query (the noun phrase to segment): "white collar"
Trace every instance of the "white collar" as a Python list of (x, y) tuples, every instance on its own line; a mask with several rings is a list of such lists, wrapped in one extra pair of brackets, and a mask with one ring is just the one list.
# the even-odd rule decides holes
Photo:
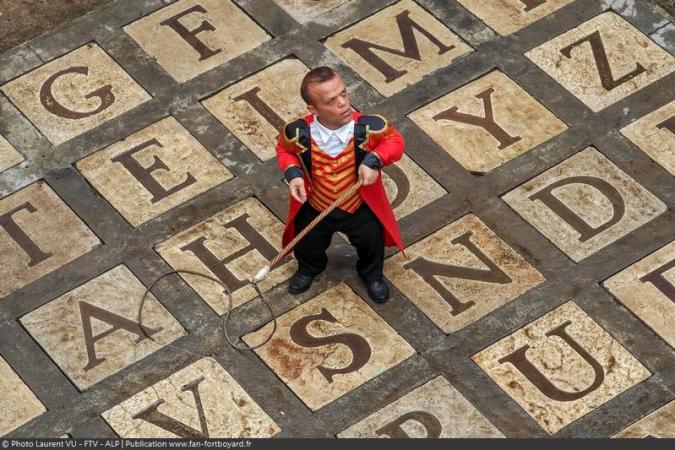
[(316, 115), (314, 115), (313, 123), (315, 124), (319, 135), (319, 139), (322, 143), (326, 143), (330, 139), (332, 135), (335, 135), (344, 145), (350, 140), (353, 135), (353, 131), (354, 123), (353, 119), (349, 122), (341, 127), (337, 129), (333, 130), (327, 128), (320, 123)]

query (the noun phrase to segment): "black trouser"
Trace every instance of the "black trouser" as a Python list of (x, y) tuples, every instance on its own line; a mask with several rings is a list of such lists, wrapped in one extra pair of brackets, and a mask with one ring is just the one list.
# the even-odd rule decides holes
[[(327, 262), (326, 250), (329, 246), (334, 232), (341, 232), (347, 235), (351, 244), (355, 246), (357, 250), (358, 260), (356, 265), (357, 273), (368, 282), (382, 279), (384, 252), (383, 226), (365, 202), (352, 214), (337, 208), (330, 213), (295, 246), (294, 254), (299, 264), (298, 272), (315, 277), (326, 268)], [(311, 222), (319, 213), (305, 201), (295, 218), (294, 225), (296, 234)]]

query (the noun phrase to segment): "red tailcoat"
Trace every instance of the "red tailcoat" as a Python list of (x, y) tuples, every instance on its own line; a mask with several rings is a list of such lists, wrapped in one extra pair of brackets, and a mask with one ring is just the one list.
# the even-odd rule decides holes
[[(385, 246), (395, 246), (403, 251), (403, 245), (397, 223), (382, 182), (380, 172), (374, 184), (367, 186), (362, 186), (359, 190), (361, 197), (383, 225)], [(361, 147), (367, 151), (375, 151), (384, 166), (394, 163), (401, 158), (404, 150), (404, 141), (402, 136), (393, 126), (389, 125), (389, 129), (380, 134), (371, 135)], [(296, 145), (291, 149), (286, 148), (283, 141), (283, 128), (276, 146), (277, 161), (280, 168), (283, 172), (290, 166), (302, 167), (298, 154), (303, 150)], [(282, 246), (286, 245), (295, 237), (294, 219), (302, 204), (290, 196), (289, 210), (282, 239)], [(310, 174), (304, 173), (304, 179), (305, 187), (308, 197), (311, 196), (311, 183)], [(308, 115), (303, 118), (308, 125), (313, 121), (313, 115)], [(355, 123), (361, 115), (359, 112), (352, 112)]]

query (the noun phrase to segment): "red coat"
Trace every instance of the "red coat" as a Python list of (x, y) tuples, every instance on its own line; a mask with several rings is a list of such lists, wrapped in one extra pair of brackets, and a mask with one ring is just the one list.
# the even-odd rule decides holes
[[(385, 246), (395, 246), (402, 250), (404, 249), (399, 229), (381, 179), (381, 172), (374, 183), (368, 186), (362, 186), (359, 190), (361, 197), (383, 225), (384, 231)], [(390, 124), (390, 129), (384, 133), (370, 137), (362, 146), (366, 151), (375, 151), (384, 166), (394, 163), (402, 157), (404, 149), (404, 141), (402, 135)], [(298, 154), (301, 150), (297, 145), (291, 150), (287, 149), (283, 142), (283, 129), (279, 136), (276, 147), (277, 161), (280, 168), (283, 172), (290, 166), (302, 167)], [(282, 246), (286, 246), (295, 236), (294, 219), (302, 204), (289, 195), (290, 201), (289, 209), (282, 240)], [(311, 196), (311, 183), (309, 174), (305, 173), (304, 177), (305, 187), (308, 197)], [(313, 120), (313, 115), (306, 115), (304, 119), (309, 125)], [(359, 112), (352, 112), (355, 123), (361, 115)]]

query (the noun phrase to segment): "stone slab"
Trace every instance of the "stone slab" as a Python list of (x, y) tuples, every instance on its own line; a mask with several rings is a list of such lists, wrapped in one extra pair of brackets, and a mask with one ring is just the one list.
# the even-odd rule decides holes
[(312, 0), (273, 0), (298, 22), (303, 23), (307, 22), (338, 7), (351, 1), (352, 0), (324, 0), (320, 1)]
[(675, 287), (675, 240), (667, 245), (618, 273), (604, 282), (603, 286), (610, 292), (627, 308), (673, 347), (675, 347)]
[(0, 299), (5, 296), (88, 252), (102, 243), (97, 237), (58, 196), (44, 181), (38, 181), (0, 200), (0, 260)]
[(0, 85), (36, 67), (40, 66), (43, 62), (33, 50), (25, 43), (19, 45), (8, 51), (0, 54)]
[(127, 367), (186, 334), (182, 327), (152, 294), (148, 294), (144, 303), (140, 323), (138, 319), (139, 307), (146, 288), (125, 265), (119, 265), (22, 317), (19, 321), (81, 391)]
[(573, 302), (569, 301), (508, 336), (491, 345), (471, 358), (546, 431), (552, 434), (599, 407), (628, 389), (647, 379), (652, 374), (607, 332)]
[(58, 145), (84, 133), (130, 110), (151, 99), (150, 95), (139, 85), (103, 50), (96, 43), (89, 43), (4, 85), (0, 89), (22, 112), (53, 144)]
[(451, 156), (471, 172), (485, 173), (522, 154), (566, 130), (567, 126), (559, 119), (501, 71), (493, 71), (488, 74), (407, 115)]
[(281, 431), (277, 424), (269, 417), (227, 371), (214, 358), (203, 358), (144, 390), (105, 412), (101, 415), (121, 438), (261, 438), (270, 437)]
[(14, 148), (5, 138), (0, 135), (0, 172), (12, 167), (24, 160), (24, 157), (17, 151)]
[[(416, 351), (401, 337), (374, 311), (343, 282), (277, 318), (277, 331), (271, 340), (254, 351), (313, 412), (317, 410), (412, 356)], [(250, 345), (256, 345), (268, 336), (273, 326), (271, 322), (262, 328), (243, 337), (243, 341)]]
[(39, 400), (31, 390), (19, 377), (8, 364), (5, 359), (0, 356), (0, 390), (3, 394), (0, 397), (0, 407), (3, 412), (0, 422), (0, 436), (3, 436), (13, 430), (47, 411), (45, 407)]
[(407, 259), (400, 252), (385, 261), (384, 275), (445, 333), (453, 333), (474, 322), (545, 281), (544, 277), (503, 241), (473, 214), (469, 214), (435, 232), (406, 248)]
[(675, 58), (652, 41), (619, 15), (609, 10), (525, 53), (525, 55), (593, 111), (598, 112), (647, 86), (675, 70)]
[(671, 17), (669, 22), (659, 28), (649, 36), (652, 40), (672, 54), (675, 54), (675, 22), (674, 24)]
[(588, 147), (503, 196), (503, 200), (572, 259), (578, 262), (612, 243), (666, 211), (666, 205), (631, 178), (593, 147)]
[(338, 438), (496, 438), (503, 437), (502, 433), (496, 428), (465, 398), (441, 375), (395, 401), (338, 434)]
[(124, 27), (125, 31), (177, 81), (183, 83), (238, 56), (243, 54), (270, 39), (269, 35), (260, 27), (231, 0), (180, 0)]
[(309, 68), (298, 59), (290, 58), (282, 60), (202, 101), (203, 105), (259, 158), (264, 161), (275, 157), (275, 143), (280, 130), (285, 123), (308, 114), (307, 108), (299, 93), (302, 80)]
[(614, 437), (619, 438), (675, 438), (675, 400), (671, 402), (644, 417), (614, 436)]
[(669, 171), (671, 175), (675, 176), (675, 100), (652, 112), (621, 129), (620, 132), (655, 161)]
[(387, 196), (392, 206), (396, 218), (400, 219), (409, 215), (421, 208), (446, 194), (445, 189), (439, 184), (408, 156), (404, 154), (401, 159), (394, 164), (385, 167), (382, 171), (382, 179)]
[[(439, 69), (447, 67), (458, 57), (474, 50), (421, 7), (411, 0), (403, 0), (339, 32), (327, 39), (325, 46), (341, 59), (384, 96), (390, 96), (417, 82)], [(419, 27), (425, 31), (418, 33), (411, 31)], [(399, 27), (409, 31), (401, 32)]]
[(473, 0), (456, 0), (462, 5), (502, 36), (506, 36), (519, 30), (551, 14), (564, 6), (573, 2), (573, 0), (493, 0), (489, 1)]
[[(222, 281), (232, 293), (234, 308), (258, 296), (250, 281), (260, 269), (271, 261), (281, 249), (281, 237), (283, 230), (283, 225), (271, 212), (256, 199), (248, 198), (233, 205), (221, 212), (157, 245), (156, 250), (175, 270), (184, 269), (195, 271), (213, 276)], [(229, 300), (222, 286), (211, 280), (193, 275), (183, 273), (182, 278), (219, 314), (225, 314)], [(273, 269), (258, 286), (263, 293), (267, 291), (290, 278), (298, 266), (294, 260), (286, 260)]]
[(231, 178), (232, 174), (173, 117), (167, 117), (116, 143), (85, 158), (77, 163), (77, 167), (97, 191), (108, 201), (134, 226), (142, 224)]

